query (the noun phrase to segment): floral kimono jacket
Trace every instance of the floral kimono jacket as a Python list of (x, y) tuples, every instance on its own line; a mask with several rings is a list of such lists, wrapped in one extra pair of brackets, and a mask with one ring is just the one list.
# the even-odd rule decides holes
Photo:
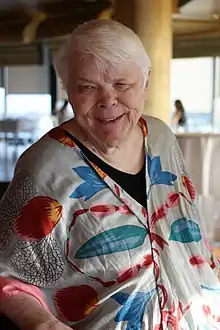
[(200, 217), (195, 202), (195, 191), (186, 171), (181, 153), (175, 137), (167, 126), (158, 119), (147, 117), (145, 121), (142, 117), (140, 121), (145, 137), (146, 159), (146, 209), (133, 199), (115, 182), (99, 168), (88, 160), (79, 148), (66, 134), (62, 127), (55, 128), (23, 154), (17, 164), (14, 178), (0, 204), (0, 299), (7, 295), (14, 295), (24, 291), (34, 297), (64, 323), (75, 329), (92, 330), (163, 330), (197, 330), (220, 329), (220, 286), (217, 274), (218, 266), (207, 247), (200, 225)]

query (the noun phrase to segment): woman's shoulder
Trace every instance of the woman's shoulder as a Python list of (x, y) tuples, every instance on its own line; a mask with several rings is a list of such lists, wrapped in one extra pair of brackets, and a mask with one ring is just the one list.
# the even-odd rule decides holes
[(174, 135), (171, 129), (165, 122), (158, 118), (151, 116), (144, 115), (143, 117), (145, 120), (147, 124), (148, 132), (148, 137), (156, 139), (163, 137), (164, 138), (173, 140), (174, 136)]
[(164, 158), (162, 159), (166, 159), (169, 157), (175, 158), (179, 152), (178, 149), (179, 151), (178, 143), (175, 135), (169, 126), (163, 121), (159, 119), (154, 117), (146, 116), (145, 119), (147, 123), (148, 129), (148, 133), (146, 143), (149, 148), (150, 146), (151, 153), (155, 155), (159, 155)]
[(65, 135), (65, 131), (58, 126), (47, 133), (31, 146), (22, 154), (18, 160), (16, 165), (16, 169), (27, 171), (31, 171), (33, 173), (38, 173), (44, 170), (49, 171), (51, 167), (57, 166), (60, 162), (63, 163), (64, 161), (65, 155), (67, 155), (71, 148), (74, 147), (74, 143)]

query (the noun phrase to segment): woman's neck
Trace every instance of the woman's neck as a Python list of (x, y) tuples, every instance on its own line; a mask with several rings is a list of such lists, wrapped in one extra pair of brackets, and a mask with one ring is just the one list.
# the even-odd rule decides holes
[(61, 126), (66, 130), (87, 147), (91, 151), (95, 154), (101, 159), (113, 167), (117, 168), (117, 169), (128, 173), (135, 174), (139, 172), (143, 165), (145, 157), (144, 138), (142, 130), (139, 125), (136, 126), (126, 140), (120, 142), (112, 146), (101, 142), (93, 136), (88, 136), (75, 121), (71, 121)]

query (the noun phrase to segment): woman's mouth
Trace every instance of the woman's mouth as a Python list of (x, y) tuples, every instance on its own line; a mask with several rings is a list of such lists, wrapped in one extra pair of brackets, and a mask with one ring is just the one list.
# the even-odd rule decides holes
[(124, 115), (124, 114), (121, 115), (117, 117), (106, 118), (102, 119), (104, 118), (101, 119), (101, 118), (98, 119), (101, 123), (106, 125), (113, 124), (120, 120)]

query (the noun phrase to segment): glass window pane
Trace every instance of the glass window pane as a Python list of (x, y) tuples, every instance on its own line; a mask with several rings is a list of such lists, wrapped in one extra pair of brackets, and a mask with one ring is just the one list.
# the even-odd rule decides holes
[(7, 108), (7, 117), (19, 118), (20, 117), (27, 117), (30, 119), (34, 117), (36, 117), (47, 116), (51, 114), (51, 96), (48, 94), (9, 94), (6, 96)]
[(187, 59), (173, 59), (171, 63), (171, 103), (173, 106), (175, 99), (180, 99), (183, 103), (187, 112), (194, 113), (211, 113), (212, 109), (213, 89), (213, 58), (191, 58)]
[(2, 87), (0, 87), (0, 118), (4, 118), (5, 116), (5, 89)]

